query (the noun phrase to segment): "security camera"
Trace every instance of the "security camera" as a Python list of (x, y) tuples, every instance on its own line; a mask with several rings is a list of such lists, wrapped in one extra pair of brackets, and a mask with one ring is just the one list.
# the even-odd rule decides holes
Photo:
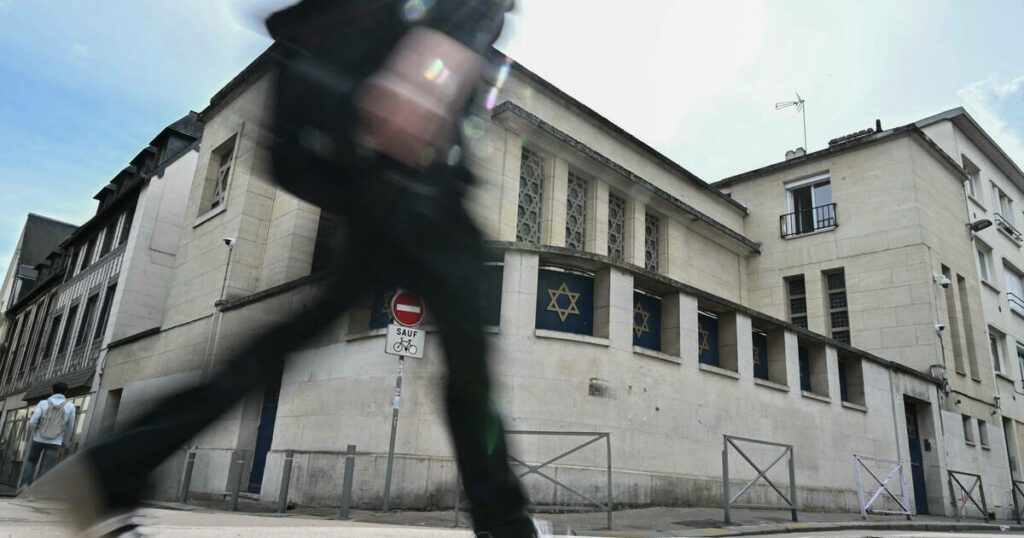
[(949, 278), (944, 275), (939, 274), (935, 274), (933, 277), (933, 281), (937, 283), (944, 288), (949, 288), (952, 282)]
[(946, 326), (947, 325), (943, 324), (940, 323), (935, 325), (935, 329), (937, 333), (940, 333), (945, 330)]
[(227, 237), (229, 238), (224, 238), (223, 241), (225, 245), (231, 247), (235, 244), (236, 240), (237, 239), (233, 238)]

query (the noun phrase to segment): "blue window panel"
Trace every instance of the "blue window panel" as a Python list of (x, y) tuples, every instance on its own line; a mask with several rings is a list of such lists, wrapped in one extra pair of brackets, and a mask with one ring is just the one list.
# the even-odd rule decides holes
[(840, 360), (838, 363), (838, 371), (840, 386), (840, 391), (841, 401), (848, 402), (848, 388), (847, 381), (846, 368), (845, 361)]
[(386, 328), (392, 321), (390, 310), (390, 303), (395, 291), (394, 289), (385, 289), (375, 293), (371, 302), (370, 317), (370, 329)]
[(639, 292), (634, 292), (633, 324), (632, 328), (633, 338), (633, 345), (657, 351), (661, 351), (661, 299)]
[(811, 391), (809, 350), (803, 346), (798, 346), (798, 347), (800, 381), (800, 387), (802, 391)]
[(593, 335), (594, 283), (594, 279), (588, 276), (572, 273), (541, 269), (538, 274), (537, 304), (536, 313), (536, 328), (588, 335)]
[(503, 267), (499, 265), (484, 265), (482, 272), (481, 307), (482, 307), (482, 321), (483, 325), (498, 326), (500, 323), (500, 318), (503, 272)]
[(753, 354), (753, 373), (755, 378), (759, 378), (765, 380), (769, 380), (768, 371), (767, 350), (768, 344), (766, 335), (758, 332), (752, 332)]
[(718, 323), (718, 319), (701, 313), (698, 313), (698, 354), (699, 362), (705, 364), (719, 367)]

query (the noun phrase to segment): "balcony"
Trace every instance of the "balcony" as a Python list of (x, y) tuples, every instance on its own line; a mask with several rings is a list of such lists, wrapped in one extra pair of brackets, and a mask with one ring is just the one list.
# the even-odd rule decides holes
[(1020, 314), (1024, 314), (1024, 299), (1013, 292), (1007, 291), (1007, 299), (1009, 307), (1014, 311)]
[(1024, 235), (1019, 231), (1004, 217), (1000, 213), (996, 212), (994, 215), (994, 220), (997, 227), (1003, 232), (1019, 244), (1024, 242)]
[(780, 232), (783, 239), (832, 229), (838, 226), (835, 203), (830, 203), (809, 209), (797, 211), (780, 216)]

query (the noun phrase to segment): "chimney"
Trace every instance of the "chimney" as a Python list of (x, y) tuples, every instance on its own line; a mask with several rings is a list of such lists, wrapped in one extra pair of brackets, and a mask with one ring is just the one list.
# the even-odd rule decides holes
[(799, 147), (794, 150), (788, 150), (785, 155), (785, 160), (789, 160), (800, 157), (805, 156), (806, 152), (803, 147)]
[(876, 119), (875, 126), (875, 132), (877, 133), (882, 131), (882, 128), (880, 119)]

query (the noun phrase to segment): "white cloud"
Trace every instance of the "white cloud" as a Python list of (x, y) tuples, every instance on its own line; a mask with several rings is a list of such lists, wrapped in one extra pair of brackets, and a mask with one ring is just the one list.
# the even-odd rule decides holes
[(1018, 165), (1024, 167), (1024, 76), (1019, 76), (1008, 81), (1004, 81), (995, 76), (990, 76), (986, 79), (974, 82), (957, 91), (957, 95), (962, 99), (966, 107), (985, 129), (1010, 156)]

